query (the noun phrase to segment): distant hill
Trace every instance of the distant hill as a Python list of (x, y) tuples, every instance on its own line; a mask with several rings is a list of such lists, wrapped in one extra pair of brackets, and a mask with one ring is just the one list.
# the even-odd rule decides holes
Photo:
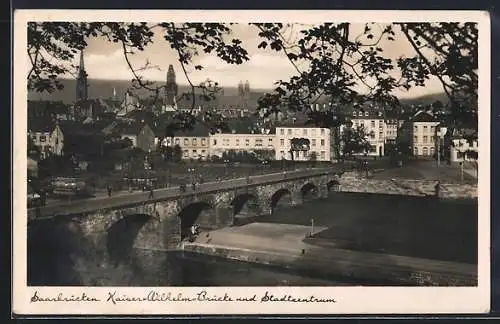
[[(127, 90), (131, 87), (131, 82), (124, 80), (113, 80), (89, 79), (89, 98), (98, 99), (107, 99), (113, 97), (113, 89), (116, 89), (116, 95), (119, 100), (123, 99)], [(64, 85), (64, 89), (50, 93), (41, 93), (29, 91), (28, 100), (42, 100), (61, 101), (67, 104), (73, 103), (76, 95), (76, 80), (72, 79), (64, 79), (60, 81)], [(218, 105), (235, 106), (240, 104), (240, 100), (237, 87), (223, 87), (223, 94), (219, 94), (213, 103)], [(249, 107), (256, 107), (258, 98), (264, 94), (266, 90), (255, 90), (250, 93), (248, 103)], [(146, 90), (133, 90), (137, 95), (145, 97), (152, 94)], [(190, 92), (190, 88), (187, 86), (180, 85), (178, 91), (179, 95), (185, 92)], [(178, 106), (191, 105), (190, 100), (189, 103), (184, 102), (180, 102)]]
[[(113, 80), (89, 79), (89, 98), (100, 99), (104, 99), (111, 98), (113, 94), (113, 89), (116, 89), (117, 99), (123, 99), (126, 91), (130, 88), (132, 82), (125, 80)], [(67, 104), (73, 103), (76, 95), (76, 80), (72, 79), (63, 79), (61, 81), (64, 86), (63, 90), (47, 93), (29, 92), (28, 97), (29, 100), (42, 100), (61, 101)], [(223, 87), (223, 94), (218, 95), (213, 104), (220, 106), (236, 106), (240, 105), (240, 100), (237, 87)], [(400, 99), (400, 102), (405, 105), (428, 105), (439, 99), (445, 104), (449, 101), (444, 93), (438, 93), (410, 99)], [(258, 98), (262, 96), (265, 92), (270, 90), (263, 90), (258, 89), (251, 91), (248, 103), (249, 109), (256, 108)], [(179, 94), (190, 91), (189, 87), (180, 85), (179, 88)], [(137, 90), (136, 93), (140, 96), (146, 96), (150, 94), (145, 90)], [(190, 105), (190, 102), (179, 102), (180, 107)]]
[(429, 105), (435, 102), (436, 101), (440, 101), (444, 104), (446, 104), (450, 101), (445, 93), (436, 93), (434, 94), (429, 94), (427, 95), (414, 98), (408, 98), (400, 99), (400, 103), (404, 105), (422, 105), (424, 106)]

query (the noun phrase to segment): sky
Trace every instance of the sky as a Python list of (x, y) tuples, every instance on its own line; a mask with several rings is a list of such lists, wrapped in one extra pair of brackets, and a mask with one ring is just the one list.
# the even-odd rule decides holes
[[(277, 80), (285, 80), (298, 73), (283, 53), (269, 50), (257, 49), (261, 40), (257, 34), (256, 27), (245, 24), (237, 24), (230, 27), (234, 30), (230, 37), (238, 38), (243, 41), (244, 48), (248, 51), (249, 61), (239, 65), (233, 65), (225, 63), (213, 54), (205, 54), (195, 57), (192, 65), (188, 66), (188, 72), (191, 80), (196, 84), (209, 78), (217, 82), (224, 87), (236, 87), (240, 81), (248, 80), (252, 89), (272, 89)], [(106, 79), (131, 80), (133, 76), (127, 65), (120, 45), (101, 38), (89, 38), (87, 47), (84, 52), (85, 68), (90, 78)], [(132, 64), (137, 68), (143, 66), (147, 61), (158, 68), (152, 68), (138, 73), (146, 79), (156, 81), (164, 81), (169, 64), (173, 64), (178, 84), (187, 84), (187, 80), (183, 74), (175, 52), (170, 48), (168, 43), (163, 40), (160, 33), (156, 31), (153, 43), (142, 52), (130, 56)], [(384, 49), (385, 55), (394, 59), (403, 56), (410, 56), (415, 55), (411, 46), (405, 39), (397, 38), (395, 41), (383, 41), (378, 45)], [(408, 98), (442, 92), (441, 84), (435, 79), (431, 79), (425, 87), (414, 88), (409, 91), (399, 91), (393, 93), (400, 98)], [(309, 26), (296, 24), (290, 29), (287, 38), (296, 39), (298, 31)], [(357, 35), (363, 32), (364, 24), (352, 24), (351, 35)], [(205, 67), (200, 71), (194, 70), (194, 65), (201, 65)], [(79, 56), (75, 57), (74, 64), (78, 64)]]

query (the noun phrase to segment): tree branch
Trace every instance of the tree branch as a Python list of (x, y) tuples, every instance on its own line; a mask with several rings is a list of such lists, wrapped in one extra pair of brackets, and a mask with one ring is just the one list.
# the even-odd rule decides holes
[(453, 97), (450, 93), (448, 89), (448, 87), (453, 88), (446, 83), (440, 74), (436, 72), (434, 67), (433, 66), (423, 54), (417, 45), (409, 34), (407, 27), (402, 24), (400, 24), (402, 30), (408, 40), (414, 49), (417, 53), (422, 59), (430, 70), (432, 71), (434, 76), (436, 76), (443, 86), (443, 89), (448, 97), (452, 102), (456, 102), (455, 101)]

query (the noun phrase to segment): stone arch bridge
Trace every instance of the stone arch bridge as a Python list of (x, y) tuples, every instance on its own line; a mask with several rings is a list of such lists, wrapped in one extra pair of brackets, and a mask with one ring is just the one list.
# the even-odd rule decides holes
[(183, 240), (190, 228), (195, 223), (206, 229), (216, 229), (234, 225), (238, 217), (270, 214), (277, 206), (300, 204), (307, 200), (327, 197), (330, 191), (339, 190), (339, 173), (331, 169), (315, 169), (290, 172), (284, 172), (201, 184), (194, 190), (188, 187), (186, 192), (180, 192), (179, 187), (156, 190), (152, 198), (146, 193), (135, 193), (108, 198), (77, 202), (67, 206), (49, 206), (27, 212), (32, 223), (38, 220), (55, 217), (74, 226), (78, 226), (85, 236), (106, 235), (109, 255), (116, 249), (127, 250), (134, 248), (161, 250), (174, 249)]

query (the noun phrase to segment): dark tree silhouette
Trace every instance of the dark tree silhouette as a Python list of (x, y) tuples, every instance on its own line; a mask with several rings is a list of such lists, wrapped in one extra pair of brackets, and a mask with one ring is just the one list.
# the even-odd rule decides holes
[[(282, 53), (295, 69), (297, 73), (288, 80), (279, 80), (274, 91), (261, 98), (259, 105), (266, 115), (275, 114), (281, 110), (302, 111), (312, 115), (310, 119), (324, 125), (324, 120), (332, 121), (331, 127), (338, 127), (330, 116), (339, 114), (331, 108), (369, 101), (393, 111), (399, 104), (394, 90), (424, 86), (431, 76), (439, 80), (448, 98), (455, 128), (467, 124), (477, 127), (478, 55), (478, 31), (476, 23), (394, 23), (386, 24), (368, 23), (360, 33), (354, 34), (355, 28), (349, 23), (325, 23), (301, 29), (295, 39), (286, 36), (293, 25), (278, 23), (256, 23), (251, 25), (262, 40), (258, 47)], [(68, 67), (77, 53), (86, 47), (88, 37), (101, 37), (121, 45), (124, 57), (133, 75), (133, 88), (148, 89), (156, 99), (163, 87), (143, 79), (139, 71), (156, 67), (147, 62), (140, 68), (133, 67), (129, 59), (135, 52), (145, 50), (153, 41), (154, 33), (160, 33), (163, 38), (176, 53), (191, 91), (180, 95), (191, 100), (191, 112), (179, 113), (177, 117), (180, 127), (191, 127), (196, 119), (208, 122), (192, 116), (196, 94), (203, 100), (213, 99), (221, 90), (218, 83), (209, 79), (199, 85), (192, 84), (186, 67), (193, 65), (195, 70), (202, 70), (203, 66), (193, 64), (194, 58), (201, 53), (212, 54), (230, 64), (241, 64), (249, 59), (241, 40), (231, 37), (231, 24), (209, 23), (177, 23), (165, 22), (157, 24), (139, 23), (96, 22), (90, 23), (60, 22), (29, 22), (28, 27), (28, 54), (31, 61), (31, 67), (27, 75), (29, 88), (38, 91), (53, 91), (63, 87), (57, 79), (64, 74), (76, 71), (76, 67)], [(405, 40), (413, 50), (415, 54), (394, 59), (388, 56), (386, 45), (397, 39)], [(312, 113), (310, 106), (324, 99), (333, 103), (324, 111)]]
[(292, 138), (290, 141), (290, 149), (291, 159), (294, 160), (294, 156), (295, 152), (298, 152), (302, 151), (306, 152), (310, 150), (310, 140), (306, 138)]
[(341, 139), (342, 149), (342, 154), (345, 156), (350, 156), (357, 153), (367, 153), (371, 147), (367, 139), (367, 135), (365, 132), (363, 127), (356, 128), (350, 127), (346, 127), (342, 133)]
[[(300, 30), (299, 39), (291, 40), (285, 36), (290, 26), (279, 23), (255, 23), (263, 40), (258, 47), (281, 52), (290, 60), (298, 73), (289, 80), (278, 80), (275, 91), (266, 95), (266, 99), (272, 99), (261, 103), (264, 108), (268, 109), (271, 100), (273, 107), (283, 107), (295, 111), (304, 111), (309, 114), (313, 113), (309, 107), (323, 98), (334, 100), (339, 105), (362, 104), (368, 100), (389, 110), (393, 110), (399, 105), (399, 101), (393, 94), (394, 90), (423, 86), (432, 76), (439, 80), (450, 102), (451, 114), (459, 127), (461, 122), (477, 125), (477, 90), (478, 32), (476, 23), (418, 23), (366, 24), (363, 32), (353, 35), (353, 26), (348, 23), (333, 24), (327, 23)], [(396, 60), (389, 58), (383, 44), (387, 44), (397, 39), (405, 40), (414, 50), (414, 56), (401, 57)], [(313, 112), (316, 116), (323, 115), (325, 120), (330, 120), (331, 111)], [(313, 120), (323, 120), (317, 117)], [(401, 75), (397, 79), (394, 75)]]

